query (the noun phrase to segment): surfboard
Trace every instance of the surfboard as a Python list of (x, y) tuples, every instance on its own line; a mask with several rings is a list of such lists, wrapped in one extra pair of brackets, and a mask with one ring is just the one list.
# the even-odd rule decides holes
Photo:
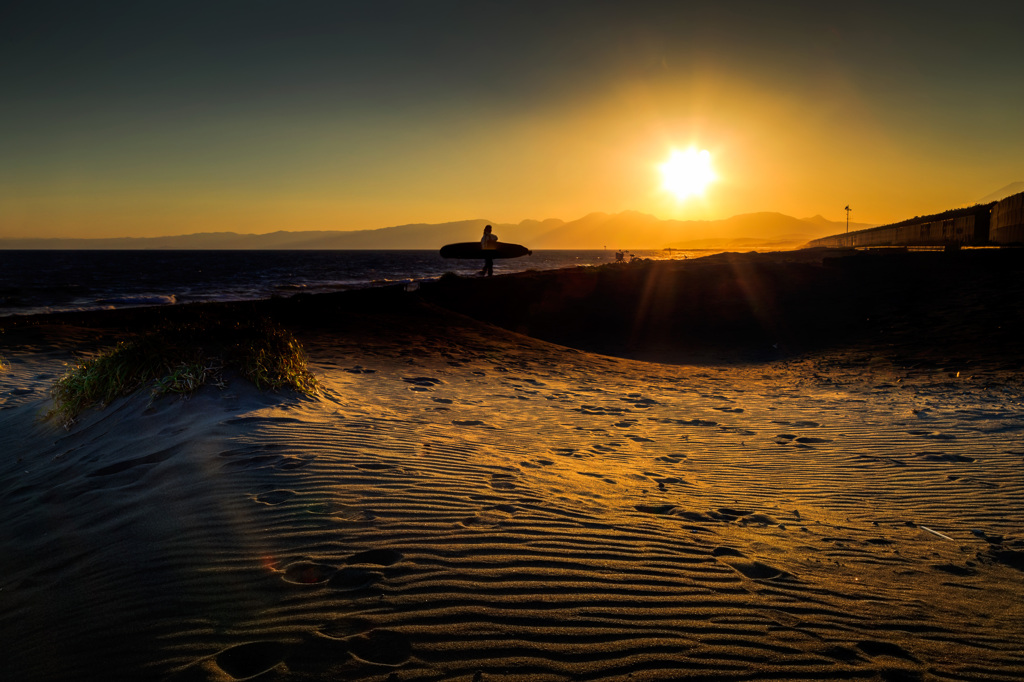
[(443, 246), (440, 251), (440, 257), (458, 259), (483, 259), (487, 258), (500, 259), (515, 258), (528, 255), (532, 255), (532, 251), (521, 245), (508, 243), (498, 242), (496, 248), (485, 250), (481, 248), (480, 242), (462, 242)]

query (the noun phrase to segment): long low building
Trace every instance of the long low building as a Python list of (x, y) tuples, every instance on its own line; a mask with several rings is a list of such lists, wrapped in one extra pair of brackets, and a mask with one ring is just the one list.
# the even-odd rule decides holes
[(1019, 193), (997, 202), (956, 209), (930, 216), (917, 217), (896, 223), (815, 239), (808, 243), (808, 247), (850, 248), (863, 247), (937, 246), (953, 248), (968, 246), (1024, 244), (1024, 193)]
[(996, 203), (992, 210), (990, 222), (990, 238), (992, 242), (999, 244), (1024, 244), (1024, 192), (1010, 196)]

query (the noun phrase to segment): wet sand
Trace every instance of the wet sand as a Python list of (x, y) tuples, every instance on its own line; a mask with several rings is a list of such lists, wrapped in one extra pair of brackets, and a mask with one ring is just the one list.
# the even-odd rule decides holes
[[(1024, 672), (1024, 386), (1020, 258), (977, 254), (844, 258), (841, 252), (722, 256), (683, 264), (643, 264), (477, 280), (449, 279), (413, 292), (391, 289), (231, 306), (182, 307), (1, 322), (0, 351), (9, 368), (0, 374), (0, 489), (4, 550), (0, 557), (0, 617), (9, 679), (516, 680), (1020, 679)], [(325, 390), (319, 398), (257, 391), (240, 378), (182, 400), (137, 394), (86, 414), (69, 430), (37, 419), (63, 362), (169, 317), (194, 315), (199, 309), (225, 315), (267, 315), (296, 331)]]

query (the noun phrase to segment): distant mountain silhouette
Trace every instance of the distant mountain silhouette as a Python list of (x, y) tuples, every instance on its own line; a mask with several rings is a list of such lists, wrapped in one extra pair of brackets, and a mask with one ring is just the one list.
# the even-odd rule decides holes
[(985, 204), (997, 201), (1017, 193), (1024, 192), (1024, 181), (1018, 181), (1009, 184), (982, 198), (977, 201), (978, 204)]
[[(531, 248), (542, 249), (599, 248), (653, 249), (668, 248), (795, 248), (812, 239), (845, 230), (845, 223), (830, 222), (819, 216), (810, 220), (802, 220), (778, 213), (764, 212), (738, 215), (724, 220), (702, 221), (661, 220), (656, 217), (634, 211), (627, 211), (617, 214), (593, 213), (539, 235), (530, 244)], [(866, 224), (851, 224), (851, 230), (871, 226)]]
[(539, 221), (524, 221), (519, 225), (506, 225), (480, 219), (437, 224), (412, 224), (369, 230), (347, 231), (279, 231), (265, 234), (203, 233), (176, 236), (145, 238), (64, 239), (0, 239), (0, 248), (10, 249), (165, 250), (286, 250), (435, 249), (446, 243), (478, 240), (485, 224), (491, 223), (502, 241), (512, 241), (510, 232), (531, 237), (539, 233), (548, 231), (563, 223), (559, 220)]
[[(72, 239), (0, 239), (1, 249), (75, 249), (228, 250), (428, 249), (437, 249), (444, 244), (478, 239), (485, 224), (492, 224), (501, 241), (524, 244), (533, 249), (582, 249), (621, 248), (630, 250), (671, 248), (795, 248), (812, 239), (845, 230), (845, 223), (829, 221), (819, 216), (803, 220), (777, 213), (754, 213), (735, 216), (724, 220), (702, 221), (662, 220), (654, 216), (633, 211), (615, 214), (593, 213), (571, 222), (556, 219), (523, 221), (518, 224), (504, 224), (478, 219), (436, 224), (412, 224), (357, 231), (279, 231), (265, 234), (209, 233), (147, 238)], [(851, 223), (850, 230), (869, 226)]]

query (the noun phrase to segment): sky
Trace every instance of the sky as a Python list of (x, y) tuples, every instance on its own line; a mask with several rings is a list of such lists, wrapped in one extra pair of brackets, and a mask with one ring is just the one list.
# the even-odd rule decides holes
[[(845, 220), (879, 224), (969, 204), (1024, 176), (1024, 2), (715, 2), (472, 0), (365, 1), (37, 2), (5, 3), (0, 10), (0, 237), (92, 237), (155, 236), (217, 231), (348, 230), (481, 218), (503, 223), (635, 210), (665, 219), (704, 220), (762, 211)], [(675, 151), (707, 150), (715, 178), (702, 193), (681, 199), (664, 189), (661, 167)]]

